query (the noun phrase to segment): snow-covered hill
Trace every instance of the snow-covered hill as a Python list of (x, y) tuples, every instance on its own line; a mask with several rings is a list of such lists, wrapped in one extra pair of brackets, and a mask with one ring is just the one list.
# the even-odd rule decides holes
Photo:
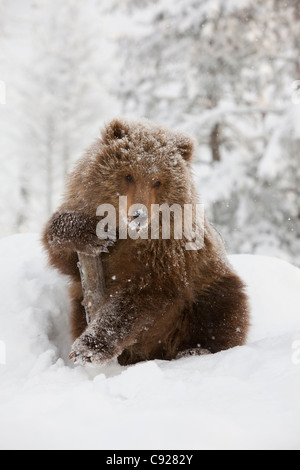
[(115, 363), (96, 369), (75, 367), (67, 360), (70, 344), (67, 319), (69, 308), (66, 279), (47, 268), (37, 237), (30, 235), (18, 235), (0, 240), (0, 449), (239, 449), (300, 449), (300, 270), (278, 259), (253, 256), (232, 256), (231, 261), (248, 285), (252, 306), (252, 324), (248, 345), (209, 356), (193, 357), (172, 362), (152, 361), (125, 368)]

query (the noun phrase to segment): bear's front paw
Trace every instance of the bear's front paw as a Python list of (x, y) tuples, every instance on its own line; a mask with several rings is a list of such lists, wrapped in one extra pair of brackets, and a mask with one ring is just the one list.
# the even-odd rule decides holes
[(211, 354), (212, 353), (208, 350), (200, 347), (196, 348), (193, 348), (189, 349), (179, 352), (175, 358), (176, 359), (187, 358), (193, 356), (198, 356)]
[(80, 252), (87, 254), (96, 255), (104, 252), (108, 252), (109, 247), (113, 246), (114, 242), (112, 239), (104, 240), (99, 239), (96, 233), (97, 217), (90, 216), (81, 212), (75, 211), (58, 211), (52, 218), (50, 222), (47, 234), (47, 239), (50, 246), (59, 248), (63, 247), (71, 251)]
[(69, 359), (74, 361), (74, 363), (82, 365), (88, 364), (97, 365), (102, 365), (117, 356), (117, 353), (108, 347), (104, 343), (101, 339), (94, 335), (90, 333), (85, 333), (74, 342), (69, 358)]

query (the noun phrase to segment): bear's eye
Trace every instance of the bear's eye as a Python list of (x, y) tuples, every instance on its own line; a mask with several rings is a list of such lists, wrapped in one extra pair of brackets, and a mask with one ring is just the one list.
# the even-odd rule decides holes
[(160, 187), (162, 183), (159, 181), (157, 181), (154, 185), (155, 189), (156, 188)]
[(132, 178), (132, 174), (131, 176), (130, 174), (126, 176), (126, 180), (130, 183), (133, 183), (134, 181), (133, 176)]

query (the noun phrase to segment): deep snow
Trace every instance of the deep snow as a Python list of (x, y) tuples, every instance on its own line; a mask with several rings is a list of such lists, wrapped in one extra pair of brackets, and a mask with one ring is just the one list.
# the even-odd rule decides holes
[[(68, 334), (68, 312), (67, 281), (47, 267), (36, 235), (18, 235), (0, 240), (0, 353), (0, 449), (227, 449), (300, 449), (300, 269), (274, 258), (245, 255), (232, 256), (231, 261), (248, 285), (252, 306), (252, 325), (247, 345), (213, 355), (183, 359), (171, 362), (153, 361), (124, 368), (115, 363), (96, 369), (73, 366), (67, 359), (71, 344)], [(6, 359), (2, 353), (5, 345)]]

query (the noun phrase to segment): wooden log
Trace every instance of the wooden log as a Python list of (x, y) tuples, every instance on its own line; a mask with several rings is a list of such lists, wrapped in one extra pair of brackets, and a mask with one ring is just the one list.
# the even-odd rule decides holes
[(105, 288), (105, 282), (102, 263), (100, 255), (93, 255), (82, 253), (77, 253), (79, 261), (78, 266), (80, 273), (83, 292), (83, 300), (82, 304), (85, 308), (87, 325), (95, 318), (95, 317), (100, 305), (104, 302)]

